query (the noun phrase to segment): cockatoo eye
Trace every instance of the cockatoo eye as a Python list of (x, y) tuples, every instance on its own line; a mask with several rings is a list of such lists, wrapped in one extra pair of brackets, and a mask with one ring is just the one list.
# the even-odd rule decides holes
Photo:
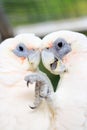
[(32, 48), (32, 51), (34, 51), (36, 50)]
[(19, 51), (23, 52), (24, 50), (25, 49), (21, 46), (19, 46)]
[(15, 48), (19, 51), (22, 52), (26, 50), (26, 48), (24, 44), (20, 44)]
[(49, 47), (46, 47), (47, 50), (49, 50)]
[(55, 40), (53, 46), (58, 50), (62, 49), (65, 45), (66, 44), (68, 43), (64, 40), (65, 39), (59, 38)]
[(65, 39), (59, 38), (54, 41), (52, 50), (56, 57), (60, 58), (61, 59), (67, 54), (71, 51), (71, 46), (66, 42), (68, 41), (63, 40)]
[(29, 51), (25, 45), (21, 43), (13, 50), (13, 53), (19, 57), (27, 57), (29, 55)]
[(60, 42), (57, 44), (60, 49), (63, 45), (63, 44), (64, 43)]

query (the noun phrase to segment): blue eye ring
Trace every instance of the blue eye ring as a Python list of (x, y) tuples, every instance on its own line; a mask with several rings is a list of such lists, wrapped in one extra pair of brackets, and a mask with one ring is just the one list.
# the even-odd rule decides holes
[(20, 43), (13, 51), (15, 55), (17, 55), (19, 57), (27, 57), (29, 52), (26, 46), (22, 43)]

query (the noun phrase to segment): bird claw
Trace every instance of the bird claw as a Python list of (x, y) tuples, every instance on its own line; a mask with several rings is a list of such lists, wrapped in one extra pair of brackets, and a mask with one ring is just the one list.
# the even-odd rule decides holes
[(34, 83), (32, 81), (31, 83), (28, 79), (27, 83), (27, 87), (29, 87), (29, 83), (32, 84)]
[(36, 106), (28, 106), (32, 109), (36, 109), (38, 107)]
[(46, 98), (44, 96), (40, 95), (39, 94), (40, 98)]
[(27, 83), (27, 87), (29, 87), (29, 85), (30, 81), (28, 79)]
[(53, 89), (51, 89), (51, 86), (48, 82), (46, 75), (42, 75), (41, 73), (34, 73), (36, 74), (32, 74), (25, 77), (25, 79), (27, 82), (27, 88), (29, 86), (29, 82), (30, 83), (36, 82), (35, 91), (35, 98), (34, 102), (32, 106), (28, 106), (32, 109), (36, 109), (41, 103), (43, 99), (47, 99), (46, 100), (50, 98), (51, 93)]

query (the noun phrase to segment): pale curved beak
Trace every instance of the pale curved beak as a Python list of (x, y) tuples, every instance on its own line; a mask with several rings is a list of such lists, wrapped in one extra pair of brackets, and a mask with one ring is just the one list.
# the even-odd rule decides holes
[(46, 68), (47, 69), (52, 73), (56, 75), (60, 74), (66, 71), (67, 69), (62, 61), (62, 60), (57, 57), (55, 57), (55, 55), (53, 53), (46, 50), (43, 50), (41, 54), (42, 60), (43, 63)]
[(34, 53), (29, 54), (28, 59), (29, 64), (32, 70), (37, 69), (40, 62), (40, 51), (39, 50), (37, 51), (32, 52)]
[(46, 69), (49, 69), (47, 70), (51, 71), (50, 68), (50, 64), (54, 62), (54, 57), (53, 53), (43, 50), (41, 54), (42, 62)]
[[(56, 75), (61, 74), (64, 72), (68, 71), (67, 70), (66, 66), (64, 64), (61, 59), (59, 59), (56, 64), (57, 64), (55, 69), (52, 70), (51, 68), (52, 71), (54, 75), (55, 73)], [(55, 61), (54, 60), (54, 62), (55, 62)], [(54, 64), (54, 63), (53, 62), (53, 64)]]

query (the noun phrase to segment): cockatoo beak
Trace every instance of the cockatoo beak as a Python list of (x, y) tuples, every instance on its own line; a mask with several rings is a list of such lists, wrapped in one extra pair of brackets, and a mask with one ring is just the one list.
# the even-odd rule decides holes
[(28, 55), (28, 59), (29, 65), (32, 71), (38, 70), (37, 69), (40, 62), (40, 53), (38, 49), (37, 51), (35, 51), (32, 53)]
[(42, 60), (45, 67), (52, 73), (57, 75), (62, 73), (66, 71), (67, 69), (61, 59), (55, 56), (53, 53), (46, 50), (43, 50), (41, 56), (42, 56)]

